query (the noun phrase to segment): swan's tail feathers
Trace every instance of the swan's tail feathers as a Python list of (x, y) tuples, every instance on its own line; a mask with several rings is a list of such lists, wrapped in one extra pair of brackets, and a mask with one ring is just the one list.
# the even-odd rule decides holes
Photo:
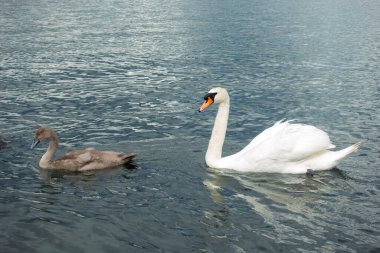
[(139, 154), (135, 153), (121, 153), (120, 155), (119, 153), (119, 157), (123, 160), (122, 161), (125, 163), (129, 162), (131, 160), (136, 156)]
[(288, 119), (284, 118), (276, 122), (275, 123), (274, 125), (277, 125), (288, 121), (286, 120)]
[(352, 153), (357, 152), (360, 148), (362, 144), (361, 140), (360, 142), (354, 144), (342, 150), (338, 151), (339, 155), (338, 161), (339, 160), (351, 154)]
[(275, 123), (274, 125), (276, 125), (284, 123), (291, 123), (295, 121), (297, 121), (297, 119), (292, 119), (288, 120), (287, 118), (284, 118), (280, 120)]
[(358, 142), (354, 144), (347, 148), (350, 148), (350, 150), (349, 154), (355, 152), (359, 151), (359, 150), (361, 147), (363, 142), (362, 141)]

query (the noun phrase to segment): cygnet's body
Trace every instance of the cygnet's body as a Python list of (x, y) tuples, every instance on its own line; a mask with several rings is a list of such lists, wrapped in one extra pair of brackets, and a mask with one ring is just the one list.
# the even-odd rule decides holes
[(99, 170), (119, 166), (127, 163), (137, 155), (136, 153), (125, 153), (110, 151), (100, 151), (90, 148), (82, 150), (77, 150), (70, 152), (55, 160), (52, 160), (58, 146), (58, 138), (53, 129), (45, 127), (37, 129), (34, 141), (31, 148), (33, 148), (41, 141), (45, 139), (49, 139), (49, 146), (45, 154), (40, 159), (39, 166), (44, 169), (61, 169), (73, 171)]

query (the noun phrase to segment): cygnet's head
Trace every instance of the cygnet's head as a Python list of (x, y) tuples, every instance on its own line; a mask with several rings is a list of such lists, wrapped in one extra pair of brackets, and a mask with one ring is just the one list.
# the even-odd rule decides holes
[(214, 87), (216, 88), (212, 88), (204, 97), (204, 102), (199, 109), (199, 112), (203, 111), (205, 109), (214, 103), (218, 103), (229, 102), (229, 96), (227, 90), (223, 88), (219, 87)]
[(39, 144), (42, 140), (51, 138), (51, 137), (55, 135), (54, 131), (50, 128), (44, 127), (38, 128), (35, 134), (34, 140), (31, 146), (32, 149)]

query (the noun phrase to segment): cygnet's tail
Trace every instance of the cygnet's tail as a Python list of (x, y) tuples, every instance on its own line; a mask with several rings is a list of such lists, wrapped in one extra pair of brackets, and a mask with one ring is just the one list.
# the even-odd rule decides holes
[(136, 153), (123, 153), (119, 154), (119, 157), (122, 159), (123, 163), (126, 163), (133, 159), (133, 158), (139, 154)]
[(358, 143), (352, 145), (342, 150), (336, 152), (338, 156), (336, 160), (340, 160), (352, 153), (355, 152), (357, 152), (360, 148), (362, 144), (362, 142), (358, 142)]

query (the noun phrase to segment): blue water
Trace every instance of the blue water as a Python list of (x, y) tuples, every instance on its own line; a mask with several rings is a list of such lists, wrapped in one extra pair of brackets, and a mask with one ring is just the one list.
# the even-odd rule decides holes
[[(12, 1), (0, 0), (0, 244), (0, 252), (332, 252), (380, 252), (380, 246), (380, 102), (380, 1), (327, 0), (313, 1), (256, 1), (186, 1), (170, 0), (117, 1), (77, 0), (73, 1), (23, 0)], [(338, 168), (309, 177), (305, 175), (223, 173), (207, 168), (204, 158), (217, 107), (201, 113), (197, 112), (205, 93), (214, 85), (228, 88), (231, 98), (230, 120), (223, 154), (231, 154), (241, 149), (256, 135), (282, 118), (296, 119), (300, 122), (314, 125), (328, 132), (334, 143), (339, 149), (364, 139), (361, 151), (342, 161)], [(54, 128), (60, 138), (59, 155), (71, 150), (86, 147), (140, 153), (132, 165), (111, 170), (76, 174), (72, 173), (40, 170), (37, 163), (47, 147), (46, 143), (33, 150), (29, 149), (35, 129), (42, 124)]]

